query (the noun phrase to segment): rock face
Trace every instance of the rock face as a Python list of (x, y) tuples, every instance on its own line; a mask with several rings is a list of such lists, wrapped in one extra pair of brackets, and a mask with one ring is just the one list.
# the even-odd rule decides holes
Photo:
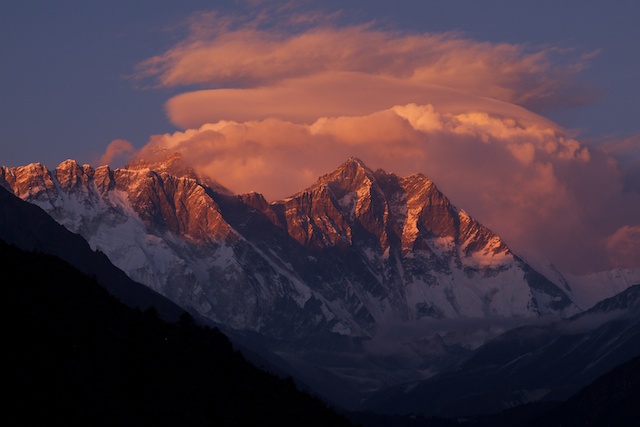
[[(499, 237), (449, 202), (430, 180), (420, 174), (403, 177), (367, 168), (360, 160), (352, 158), (305, 190), (287, 199), (269, 203), (258, 193), (234, 195), (215, 182), (201, 179), (175, 156), (155, 164), (139, 161), (115, 171), (104, 165), (95, 169), (68, 159), (52, 171), (39, 164), (0, 169), (0, 183), (20, 198), (40, 206), (66, 228), (83, 236), (94, 250), (102, 251), (129, 276), (236, 334), (251, 334), (300, 371), (329, 371), (337, 383), (348, 383), (354, 392), (339, 399), (341, 404), (393, 383), (432, 374), (495, 332), (493, 320), (504, 327), (506, 319), (530, 319), (545, 315), (569, 315), (578, 311), (565, 289), (551, 282), (510, 251)], [(475, 319), (480, 326), (463, 336), (447, 327), (449, 321), (471, 322)], [(348, 354), (337, 361), (317, 354)], [(305, 377), (313, 384), (313, 374)]]

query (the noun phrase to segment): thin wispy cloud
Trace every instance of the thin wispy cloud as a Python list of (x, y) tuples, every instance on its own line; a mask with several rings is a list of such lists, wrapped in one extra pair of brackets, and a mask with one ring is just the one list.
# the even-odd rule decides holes
[(115, 139), (109, 143), (105, 151), (97, 161), (99, 165), (111, 165), (115, 163), (123, 163), (130, 159), (136, 151), (136, 150), (132, 143), (126, 140), (120, 139)]

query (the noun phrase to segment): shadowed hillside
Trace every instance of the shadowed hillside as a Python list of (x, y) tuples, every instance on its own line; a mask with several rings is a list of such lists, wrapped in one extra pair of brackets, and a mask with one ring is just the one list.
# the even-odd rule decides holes
[(260, 424), (297, 425), (349, 425), (348, 421), (335, 414), (320, 401), (298, 391), (292, 381), (279, 379), (248, 364), (232, 347), (227, 338), (217, 330), (197, 326), (187, 314), (174, 324), (163, 322), (153, 308), (143, 312), (124, 306), (97, 284), (95, 279), (83, 274), (54, 256), (25, 252), (0, 241), (0, 261), (3, 274), (4, 311), (10, 321), (3, 323), (3, 357), (4, 363), (3, 384), (8, 393), (6, 417), (19, 420), (22, 425), (59, 420), (68, 424), (145, 425), (256, 425)]

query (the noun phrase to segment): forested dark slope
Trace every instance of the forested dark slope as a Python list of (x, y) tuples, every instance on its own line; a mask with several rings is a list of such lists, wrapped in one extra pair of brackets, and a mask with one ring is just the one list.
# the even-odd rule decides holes
[(6, 320), (3, 324), (3, 385), (6, 392), (4, 418), (19, 420), (22, 425), (59, 421), (73, 425), (154, 425), (158, 426), (223, 425), (349, 425), (348, 421), (340, 417), (318, 400), (297, 390), (292, 381), (279, 379), (250, 365), (232, 347), (228, 339), (218, 330), (197, 326), (186, 313), (176, 324), (163, 322), (153, 308), (142, 312), (123, 305), (98, 285), (95, 279), (83, 274), (65, 262), (53, 256), (26, 252), (0, 241), (0, 267), (2, 272), (3, 304)]

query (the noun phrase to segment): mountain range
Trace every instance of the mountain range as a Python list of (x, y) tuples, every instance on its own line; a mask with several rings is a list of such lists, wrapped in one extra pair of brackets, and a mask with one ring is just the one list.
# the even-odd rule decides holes
[(576, 298), (575, 286), (559, 274), (546, 275), (512, 252), (502, 239), (453, 204), (422, 174), (401, 177), (381, 170), (373, 171), (357, 158), (350, 159), (306, 189), (283, 200), (268, 202), (258, 193), (236, 195), (210, 179), (200, 177), (176, 155), (169, 155), (156, 162), (138, 160), (114, 171), (106, 165), (95, 169), (68, 159), (52, 171), (40, 164), (0, 169), (0, 184), (25, 201), (38, 206), (64, 227), (83, 237), (91, 248), (102, 253), (127, 276), (199, 318), (216, 325), (238, 343), (260, 354), (333, 403), (352, 410), (384, 389), (406, 383), (439, 378), (451, 368), (469, 362), (497, 336), (520, 326), (544, 328), (583, 312), (585, 298)]
[(583, 312), (566, 319), (562, 319), (547, 325), (527, 325), (510, 330), (487, 342), (454, 369), (448, 370), (423, 381), (402, 384), (386, 390), (371, 398), (365, 407), (381, 412), (396, 413), (409, 413), (450, 417), (465, 417), (498, 413), (516, 406), (535, 401), (564, 401), (593, 381), (613, 368), (640, 355), (640, 287), (639, 283)]

